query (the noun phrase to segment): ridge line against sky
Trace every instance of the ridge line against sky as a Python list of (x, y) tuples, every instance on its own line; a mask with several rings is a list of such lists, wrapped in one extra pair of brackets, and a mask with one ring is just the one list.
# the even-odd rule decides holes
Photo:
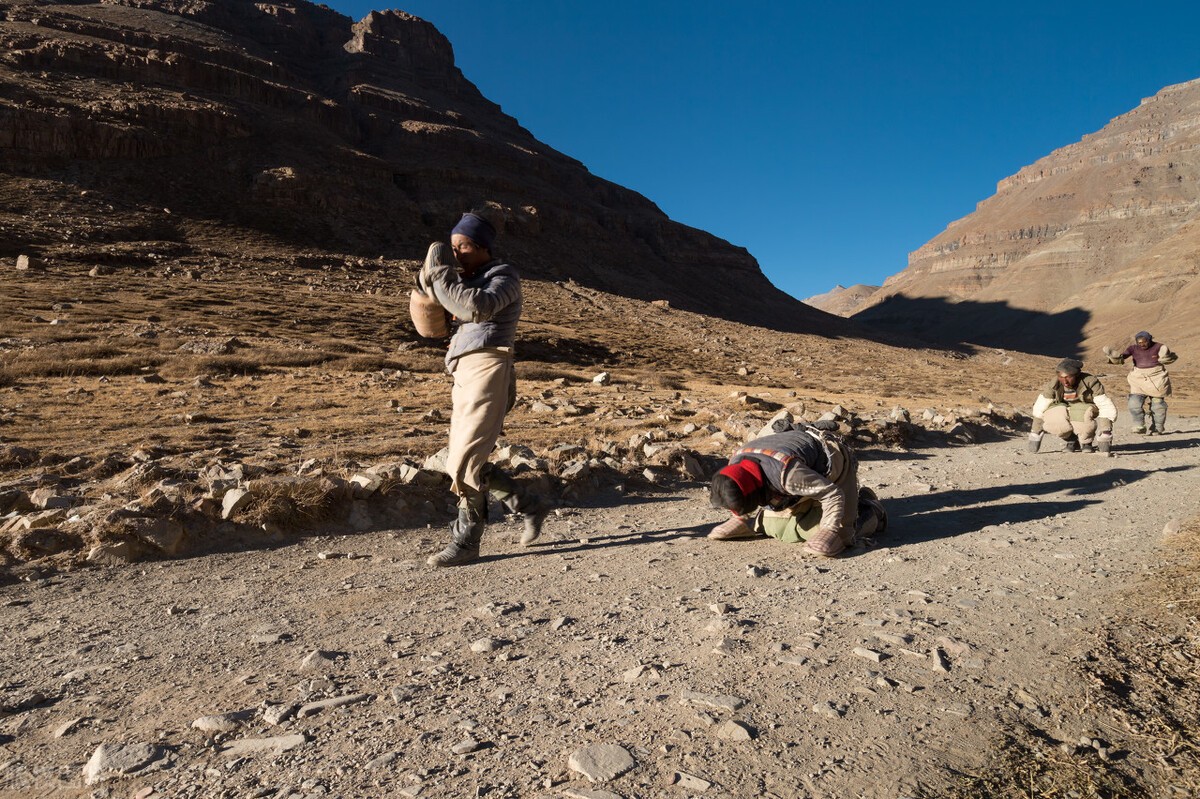
[[(705, 230), (751, 251), (772, 283), (799, 299), (857, 283), (876, 284), (907, 266), (907, 256), (994, 193), (997, 182), (1051, 152), (1094, 132), (1165, 87), (1200, 77), (1200, 3), (1169, 2), (1137, 7), (1111, 2), (1007, 3), (1001, 8), (984, 4), (851, 2), (841, 4), (614, 1), (603, 4), (533, 0), (511, 4), (470, 0), (415, 0), (395, 7), (432, 22), (450, 41), (463, 74), (540, 140), (585, 164), (592, 173), (645, 195), (676, 221)], [(336, 0), (328, 6), (357, 20), (386, 6), (355, 0)]]

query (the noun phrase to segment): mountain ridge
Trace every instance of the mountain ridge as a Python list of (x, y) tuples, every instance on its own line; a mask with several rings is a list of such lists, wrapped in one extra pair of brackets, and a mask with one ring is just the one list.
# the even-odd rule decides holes
[(488, 200), (507, 218), (500, 249), (534, 279), (573, 280), (596, 288), (750, 323), (834, 334), (856, 326), (814, 311), (770, 284), (747, 250), (669, 219), (650, 199), (590, 173), (582, 163), (543, 144), (466, 79), (455, 64), (452, 45), (433, 25), (403, 11), (372, 12), (356, 22), (328, 8), (297, 0), (250, 4), (226, 0), (123, 0), (64, 4), (0, 2), (0, 256), (31, 252), (42, 258), (104, 256), (140, 246), (138, 242), (169, 242), (228, 259), (251, 253), (305, 253), (387, 260), (420, 257), (427, 242), (441, 237), (462, 211)]

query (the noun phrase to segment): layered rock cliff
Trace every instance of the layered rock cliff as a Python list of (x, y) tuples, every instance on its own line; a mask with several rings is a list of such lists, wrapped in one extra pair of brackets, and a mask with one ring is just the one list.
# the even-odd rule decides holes
[(910, 255), (908, 266), (852, 311), (854, 318), (880, 327), (916, 332), (938, 342), (965, 341), (1051, 353), (1096, 352), (1102, 345), (1124, 341), (1138, 329), (1149, 328), (1158, 338), (1196, 349), (1200, 332), (1191, 315), (1200, 304), (1200, 80), (1196, 80), (1164, 89), (1098, 131), (1054, 152), (998, 183), (996, 194), (979, 204), (974, 213), (949, 225), (945, 231)]
[(112, 243), (165, 242), (221, 255), (255, 252), (324, 251), (363, 257), (418, 258), (427, 242), (444, 234), (460, 213), (485, 200), (500, 206), (508, 217), (502, 248), (531, 278), (570, 279), (601, 289), (745, 321), (768, 319), (790, 329), (830, 329), (839, 325), (772, 287), (746, 250), (668, 219), (649, 199), (590, 174), (583, 165), (543, 144), (476, 89), (455, 66), (452, 44), (431, 25), (402, 11), (374, 12), (358, 22), (303, 0), (255, 3), (240, 0), (107, 0), (69, 3), (0, 2), (0, 255), (81, 250)]

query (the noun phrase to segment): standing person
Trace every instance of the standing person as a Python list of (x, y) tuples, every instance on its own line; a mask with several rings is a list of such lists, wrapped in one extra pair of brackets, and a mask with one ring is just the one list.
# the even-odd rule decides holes
[(451, 489), (458, 497), (458, 518), (451, 524), (449, 545), (428, 559), (429, 566), (449, 566), (469, 563), (478, 559), (482, 534), (487, 520), (488, 490), (511, 511), (524, 514), (525, 528), (521, 543), (528, 546), (538, 537), (550, 506), (539, 496), (528, 494), (512, 479), (487, 461), (501, 432), (504, 418), (515, 402), (514, 342), (524, 300), (517, 270), (491, 253), (497, 230), (479, 211), (465, 214), (451, 231), (450, 246), (438, 241), (429, 247), (420, 281), (459, 325), (451, 340), (445, 361), (447, 372), (453, 376), (452, 401), (447, 470), (452, 480)]
[[(1155, 341), (1148, 331), (1139, 331), (1134, 338), (1134, 343), (1121, 352), (1105, 347), (1104, 351), (1111, 364), (1124, 364), (1126, 360), (1132, 358), (1134, 367), (1127, 376), (1130, 389), (1128, 405), (1132, 420), (1132, 432), (1139, 434), (1162, 434), (1165, 430), (1167, 408), (1166, 397), (1171, 394), (1171, 382), (1165, 366), (1177, 360), (1177, 356), (1163, 344)], [(1145, 413), (1145, 401), (1150, 400), (1150, 414)]]
[(753, 440), (733, 453), (728, 464), (715, 475), (710, 486), (711, 505), (729, 510), (733, 517), (715, 528), (708, 537), (717, 541), (770, 535), (787, 543), (804, 542), (806, 551), (826, 557), (837, 556), (861, 535), (882, 532), (886, 527), (886, 514), (871, 489), (860, 489), (857, 480), (857, 460), (853, 451), (837, 436), (810, 428), (794, 429)]
[(1031, 454), (1039, 451), (1044, 431), (1063, 439), (1069, 452), (1093, 452), (1093, 442), (1100, 453), (1109, 453), (1112, 442), (1112, 427), (1118, 412), (1098, 378), (1082, 371), (1083, 362), (1067, 357), (1056, 366), (1056, 378), (1046, 386), (1036, 399), (1032, 412), (1033, 420), (1028, 446)]

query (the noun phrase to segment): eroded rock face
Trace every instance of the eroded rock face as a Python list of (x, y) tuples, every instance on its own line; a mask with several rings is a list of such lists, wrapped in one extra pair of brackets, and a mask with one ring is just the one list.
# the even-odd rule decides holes
[(918, 331), (937, 341), (969, 341), (1007, 347), (1048, 345), (1054, 351), (1069, 352), (1079, 343), (1087, 352), (1125, 339), (1150, 324), (1157, 338), (1190, 348), (1200, 337), (1187, 313), (1200, 302), (1200, 281), (1195, 265), (1200, 245), (1200, 88), (1199, 80), (1166, 88), (1100, 130), (1050, 154), (1000, 182), (994, 195), (909, 256), (908, 268), (891, 278), (857, 310), (856, 318), (879, 326)]
[(359, 22), (301, 0), (249, 4), (240, 0), (135, 0), (51, 5), (17, 0), (0, 11), (0, 207), (0, 243), (0, 257), (30, 250), (42, 256), (77, 243), (179, 242), (220, 254), (237, 238), (240, 250), (321, 249), (367, 257), (416, 258), (434, 237), (444, 237), (460, 213), (485, 200), (497, 204), (508, 218), (501, 246), (529, 278), (564, 279), (648, 300), (669, 299), (670, 306), (801, 330), (828, 329), (843, 324), (801, 305), (770, 285), (748, 252), (703, 232), (672, 222), (649, 199), (590, 174), (582, 164), (541, 143), (479, 91), (455, 66), (453, 47), (430, 23), (400, 11), (371, 12)]

